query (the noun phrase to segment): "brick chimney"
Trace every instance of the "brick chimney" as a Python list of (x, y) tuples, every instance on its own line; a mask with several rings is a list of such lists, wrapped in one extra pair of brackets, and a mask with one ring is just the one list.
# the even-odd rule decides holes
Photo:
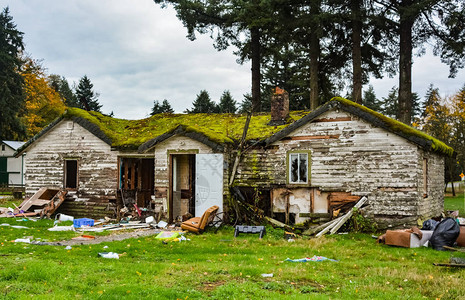
[(271, 120), (267, 125), (274, 126), (281, 125), (285, 124), (287, 119), (289, 115), (289, 94), (283, 89), (276, 87), (271, 97)]

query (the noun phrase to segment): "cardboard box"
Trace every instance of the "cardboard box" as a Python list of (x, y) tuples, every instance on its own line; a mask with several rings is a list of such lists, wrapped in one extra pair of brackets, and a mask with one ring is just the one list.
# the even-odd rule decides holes
[(460, 233), (456, 241), (457, 245), (460, 247), (465, 247), (465, 226), (460, 226)]
[(421, 240), (414, 232), (413, 234), (411, 230), (386, 230), (385, 243), (387, 245), (403, 247), (408, 248), (417, 248), (423, 246), (427, 246), (427, 243), (431, 237), (433, 231), (422, 231), (422, 236)]

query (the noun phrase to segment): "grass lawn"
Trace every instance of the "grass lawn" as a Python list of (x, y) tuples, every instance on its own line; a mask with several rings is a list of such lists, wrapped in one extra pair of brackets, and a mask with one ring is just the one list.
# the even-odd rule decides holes
[[(377, 299), (397, 298), (414, 299), (465, 299), (465, 270), (433, 266), (432, 263), (446, 263), (453, 256), (465, 258), (465, 253), (441, 252), (426, 248), (408, 249), (378, 245), (370, 235), (364, 234), (335, 235), (314, 239), (298, 239), (294, 242), (288, 242), (282, 239), (283, 231), (268, 228), (265, 237), (260, 240), (257, 235), (241, 235), (234, 239), (232, 227), (223, 227), (216, 233), (210, 230), (202, 235), (187, 235), (190, 241), (162, 243), (153, 236), (99, 244), (73, 246), (71, 250), (66, 250), (64, 246), (46, 246), (10, 242), (14, 239), (26, 237), (52, 241), (67, 239), (78, 234), (71, 232), (50, 232), (45, 230), (53, 225), (51, 220), (21, 222), (4, 218), (0, 222), (30, 227), (27, 229), (18, 229), (0, 225), (0, 299), (27, 299), (33, 296), (39, 299), (96, 299), (119, 299), (124, 297), (130, 299), (281, 299), (285, 297), (293, 299)], [(339, 260), (335, 262), (329, 261), (300, 263), (286, 262), (286, 258), (296, 259), (316, 255)], [(97, 253), (110, 251), (123, 254), (118, 260), (101, 258)], [(273, 277), (261, 277), (265, 274), (273, 274)]]
[(448, 194), (445, 196), (444, 203), (444, 209), (447, 210), (459, 210), (459, 214), (461, 217), (465, 217), (465, 201), (463, 192), (459, 192), (461, 193), (456, 193), (455, 197), (452, 196), (452, 194)]

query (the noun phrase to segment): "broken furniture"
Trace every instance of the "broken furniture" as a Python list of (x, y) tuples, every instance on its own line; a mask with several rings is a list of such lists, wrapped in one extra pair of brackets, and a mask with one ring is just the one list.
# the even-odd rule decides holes
[(42, 217), (50, 217), (58, 208), (65, 200), (67, 192), (68, 191), (55, 188), (42, 187), (30, 198), (22, 202), (21, 205), (14, 210), (13, 214), (1, 215), (7, 217), (22, 216), (24, 217), (40, 215)]
[(207, 209), (201, 217), (195, 217), (190, 219), (186, 221), (181, 224), (181, 228), (184, 230), (187, 230), (191, 232), (197, 233), (201, 233), (210, 222), (212, 222), (219, 208), (219, 207), (215, 205)]
[(238, 233), (249, 233), (254, 234), (259, 233), (259, 237), (260, 239), (265, 235), (266, 231), (265, 226), (250, 226), (240, 225), (236, 225), (234, 235), (234, 237), (236, 237), (240, 234)]

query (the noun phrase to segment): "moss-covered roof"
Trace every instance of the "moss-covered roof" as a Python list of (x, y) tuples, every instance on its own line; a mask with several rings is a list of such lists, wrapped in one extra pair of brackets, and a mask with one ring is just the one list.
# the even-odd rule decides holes
[[(141, 145), (164, 134), (171, 132), (180, 126), (182, 126), (185, 132), (196, 132), (206, 137), (211, 141), (219, 144), (232, 143), (239, 141), (242, 135), (246, 119), (246, 115), (229, 114), (157, 114), (148, 118), (139, 120), (127, 120), (114, 118), (95, 112), (89, 112), (76, 108), (69, 108), (63, 117), (74, 119), (78, 118), (86, 120), (95, 125), (111, 140), (111, 146), (121, 149), (136, 149)], [(268, 126), (267, 124), (272, 119), (269, 113), (262, 114), (254, 115), (251, 119), (247, 136), (247, 140), (262, 140), (271, 135), (285, 128), (287, 124), (279, 126)], [(305, 116), (309, 112), (300, 111), (290, 112), (290, 123)]]
[[(159, 114), (140, 120), (127, 120), (110, 117), (97, 112), (90, 112), (76, 108), (68, 108), (64, 115), (57, 119), (19, 149), (16, 153), (20, 154), (32, 143), (63, 119), (72, 119), (113, 147), (122, 150), (133, 150), (146, 151), (159, 142), (175, 134), (181, 134), (195, 138), (220, 151), (222, 145), (238, 143), (241, 139), (247, 115), (229, 114)], [(403, 137), (421, 146), (427, 150), (444, 154), (450, 156), (454, 154), (453, 149), (442, 142), (418, 130), (376, 112), (366, 107), (336, 96), (330, 101), (311, 112), (305, 111), (291, 111), (287, 124), (276, 126), (267, 125), (271, 119), (270, 113), (255, 114), (251, 119), (247, 136), (247, 141), (255, 141), (269, 144), (286, 136), (301, 126), (311, 121), (323, 113), (333, 108), (338, 107), (371, 123)]]

